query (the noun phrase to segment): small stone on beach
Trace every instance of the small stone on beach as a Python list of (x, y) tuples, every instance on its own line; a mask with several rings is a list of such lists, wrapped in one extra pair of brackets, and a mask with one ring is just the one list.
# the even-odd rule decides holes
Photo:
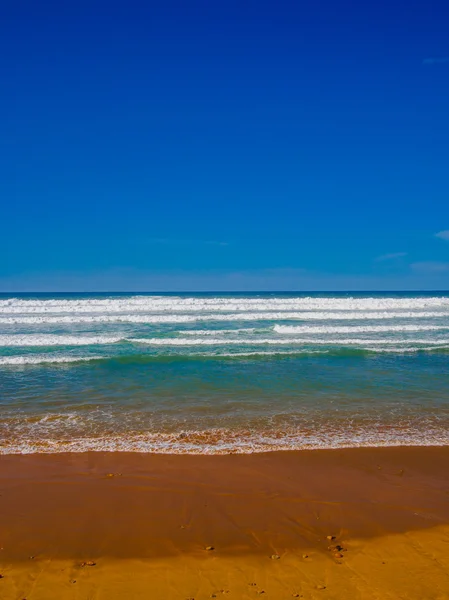
[(89, 560), (90, 561), (86, 561), (82, 563), (81, 562), (81, 567), (90, 566), (94, 566), (97, 564), (93, 561)]
[(317, 589), (322, 590), (326, 589), (326, 586), (322, 585), (318, 585), (317, 588)]
[(280, 559), (280, 556), (276, 554), (272, 554), (274, 555), (271, 555), (271, 559), (273, 560), (277, 560)]
[(212, 546), (208, 546), (204, 549), (206, 549), (206, 551), (213, 551), (216, 549)]
[(303, 559), (307, 559), (309, 557), (308, 554), (303, 554), (302, 557)]
[(328, 535), (327, 538), (328, 540), (332, 540), (336, 539), (335, 536), (331, 535)]

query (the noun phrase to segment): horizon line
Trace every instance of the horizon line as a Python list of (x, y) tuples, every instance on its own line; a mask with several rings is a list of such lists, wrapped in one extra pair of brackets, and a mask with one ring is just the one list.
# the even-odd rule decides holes
[(174, 291), (160, 290), (147, 291), (139, 290), (124, 290), (120, 291), (116, 290), (98, 291), (100, 290), (90, 291), (58, 291), (54, 290), (40, 291), (33, 290), (21, 291), (0, 291), (0, 295), (13, 294), (116, 294), (277, 294), (304, 294), (308, 293), (313, 294), (322, 294), (367, 293), (440, 293), (449, 294), (449, 289), (404, 289), (400, 290), (382, 289), (370, 289), (366, 290), (360, 289), (350, 289), (346, 290), (200, 290), (192, 291), (178, 290)]

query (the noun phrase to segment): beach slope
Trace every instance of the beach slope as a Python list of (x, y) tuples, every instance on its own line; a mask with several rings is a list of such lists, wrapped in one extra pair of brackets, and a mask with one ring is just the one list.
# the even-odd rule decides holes
[(19, 600), (147, 598), (151, 599), (262, 598), (430, 599), (449, 599), (449, 447), (407, 447), (286, 452), (247, 455), (199, 456), (102, 453), (0, 456), (0, 598)]

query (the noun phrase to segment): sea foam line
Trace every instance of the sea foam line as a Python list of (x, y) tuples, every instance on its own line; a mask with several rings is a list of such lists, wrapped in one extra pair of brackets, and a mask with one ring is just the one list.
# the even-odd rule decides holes
[(253, 333), (257, 330), (254, 328), (239, 328), (235, 329), (212, 329), (200, 330), (196, 329), (188, 330), (182, 330), (177, 333), (184, 335), (194, 335), (203, 336), (222, 335), (237, 334), (246, 333)]
[(0, 365), (33, 365), (57, 363), (66, 363), (87, 362), (96, 360), (100, 360), (107, 357), (94, 356), (84, 357), (61, 356), (41, 355), (13, 356), (0, 357)]
[(77, 336), (55, 335), (50, 334), (46, 335), (0, 335), (0, 347), (24, 347), (29, 346), (33, 347), (44, 346), (80, 346), (93, 345), (114, 344), (121, 341), (125, 341), (127, 339), (122, 337), (100, 336)]
[(19, 439), (3, 441), (0, 446), (0, 454), (21, 454), (99, 451), (106, 452), (138, 452), (168, 454), (248, 454), (284, 450), (329, 449), (365, 447), (404, 446), (447, 446), (447, 431), (443, 428), (439, 429), (415, 428), (404, 431), (401, 427), (390, 427), (388, 432), (378, 430), (374, 427), (357, 430), (348, 435), (348, 428), (337, 432), (335, 425), (331, 433), (327, 428), (321, 432), (272, 432), (257, 432), (250, 430), (237, 431), (233, 430), (193, 431), (174, 434), (161, 433), (134, 434), (130, 432), (122, 435), (91, 437), (76, 437), (72, 436), (68, 439), (49, 438), (45, 439), (28, 438), (23, 434)]
[(283, 337), (263, 338), (254, 337), (248, 338), (220, 338), (208, 336), (180, 338), (157, 338), (109, 337), (105, 336), (89, 337), (81, 337), (50, 335), (46, 336), (22, 335), (12, 336), (0, 336), (0, 347), (38, 347), (61, 346), (86, 346), (115, 344), (120, 342), (164, 347), (177, 346), (185, 347), (194, 346), (260, 345), (330, 345), (334, 346), (347, 345), (398, 345), (423, 344), (444, 347), (449, 344), (449, 339), (437, 338), (433, 339), (411, 338), (313, 338), (302, 337), (288, 338)]
[(352, 339), (349, 344), (344, 344), (340, 347), (334, 345), (333, 350), (325, 349), (322, 345), (320, 350), (309, 348), (299, 348), (282, 351), (277, 349), (271, 351), (259, 350), (232, 352), (215, 351), (211, 352), (190, 352), (186, 354), (167, 352), (161, 354), (129, 355), (125, 357), (119, 356), (84, 356), (36, 355), (4, 356), (0, 358), (0, 367), (15, 366), (65, 364), (72, 364), (97, 361), (116, 360), (120, 361), (124, 358), (130, 360), (135, 359), (138, 363), (143, 359), (148, 361), (159, 360), (163, 358), (183, 358), (187, 359), (204, 358), (217, 359), (268, 356), (274, 357), (279, 356), (320, 355), (341, 352), (343, 348), (375, 354), (382, 353), (408, 354), (412, 353), (438, 351), (449, 349), (449, 343), (444, 345), (432, 344), (426, 341), (424, 346), (385, 347), (385, 341), (381, 344), (366, 345), (366, 340), (359, 340), (360, 344), (354, 344)]
[(0, 312), (12, 313), (17, 312), (101, 312), (152, 311), (162, 312), (191, 311), (210, 311), (285, 310), (383, 310), (449, 309), (449, 298), (444, 296), (399, 298), (390, 297), (376, 298), (372, 297), (360, 298), (349, 297), (345, 298), (333, 297), (296, 297), (292, 298), (278, 297), (260, 298), (246, 297), (217, 297), (213, 298), (146, 296), (132, 296), (119, 298), (60, 299), (23, 299), (13, 298), (0, 300)]
[(362, 333), (393, 332), (411, 332), (428, 331), (449, 330), (449, 323), (446, 325), (388, 325), (358, 326), (349, 326), (345, 327), (335, 326), (329, 326), (325, 327), (319, 326), (292, 326), (276, 325), (272, 328), (276, 333), (289, 334), (315, 333), (319, 334)]
[(218, 322), (237, 321), (262, 321), (267, 320), (278, 321), (301, 320), (325, 320), (329, 321), (340, 320), (373, 320), (396, 319), (449, 318), (448, 313), (386, 312), (329, 312), (248, 312), (224, 314), (207, 314), (185, 315), (180, 314), (158, 315), (131, 315), (127, 314), (107, 315), (55, 315), (0, 317), (0, 325), (28, 324), (33, 325), (85, 323), (83, 324), (110, 323), (160, 324), (167, 323), (186, 323), (212, 321)]
[(145, 344), (153, 346), (205, 346), (248, 345), (316, 345), (331, 345), (335, 346), (346, 345), (376, 345), (391, 344), (395, 345), (416, 343), (443, 346), (449, 345), (449, 339), (440, 340), (402, 339), (396, 339), (382, 338), (378, 339), (360, 338), (339, 339), (295, 338), (264, 338), (260, 339), (256, 338), (229, 339), (209, 338), (127, 338), (131, 342)]

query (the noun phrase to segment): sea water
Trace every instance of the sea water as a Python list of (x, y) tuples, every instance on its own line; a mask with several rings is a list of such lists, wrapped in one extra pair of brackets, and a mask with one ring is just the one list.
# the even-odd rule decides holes
[(175, 453), (242, 453), (287, 449), (396, 445), (441, 445), (449, 443), (449, 293), (292, 294), (288, 293), (216, 294), (135, 294), (0, 294), (0, 453), (16, 453), (109, 450)]

